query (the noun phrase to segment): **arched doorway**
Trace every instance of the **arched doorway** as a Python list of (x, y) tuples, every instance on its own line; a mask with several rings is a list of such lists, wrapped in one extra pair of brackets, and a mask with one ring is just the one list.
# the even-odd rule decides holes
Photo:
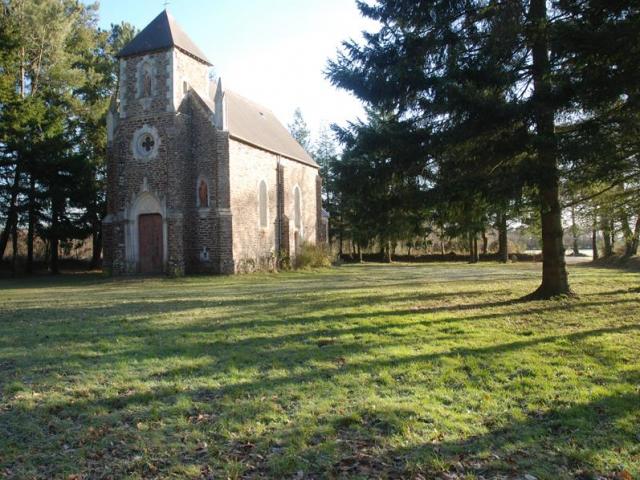
[(163, 269), (163, 223), (161, 214), (143, 214), (138, 217), (139, 263), (140, 273), (147, 274), (152, 274), (161, 273)]
[(125, 233), (126, 257), (130, 273), (156, 274), (164, 272), (168, 256), (168, 232), (165, 202), (144, 188), (144, 191), (138, 195), (126, 212), (127, 223)]

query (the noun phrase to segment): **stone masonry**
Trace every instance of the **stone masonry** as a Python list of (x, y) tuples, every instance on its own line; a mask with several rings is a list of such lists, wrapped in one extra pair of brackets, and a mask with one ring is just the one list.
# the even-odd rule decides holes
[[(151, 52), (135, 48), (137, 44), (149, 45), (154, 39), (147, 38), (124, 49), (120, 56), (119, 88), (108, 117), (107, 216), (104, 221), (104, 267), (115, 275), (154, 273), (181, 275), (185, 273), (231, 273), (274, 268), (278, 255), (294, 256), (302, 244), (324, 241), (318, 167), (288, 135), (266, 109), (237, 95), (229, 98), (220, 81), (215, 89), (210, 83), (208, 62), (165, 13), (154, 20), (154, 31), (164, 27), (171, 41), (161, 37)], [(141, 216), (153, 217), (160, 227), (151, 232), (144, 231), (148, 222), (140, 222)], [(256, 124), (255, 135), (252, 125), (237, 123), (245, 117)], [(141, 264), (153, 266), (150, 271), (141, 271)], [(264, 132), (274, 132), (273, 140)], [(266, 188), (266, 198), (258, 193)], [(138, 36), (151, 35), (145, 30)]]

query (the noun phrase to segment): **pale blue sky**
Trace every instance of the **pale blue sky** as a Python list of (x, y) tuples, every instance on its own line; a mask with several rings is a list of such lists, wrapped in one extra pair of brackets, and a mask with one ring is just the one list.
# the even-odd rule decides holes
[[(300, 107), (314, 134), (322, 124), (343, 123), (362, 115), (362, 108), (358, 101), (345, 92), (337, 91), (324, 78), (323, 73), (329, 58), (333, 58), (341, 41), (350, 38), (360, 38), (362, 29), (373, 30), (375, 25), (361, 17), (353, 0), (171, 0), (168, 8), (177, 21), (214, 64), (217, 75), (221, 76), (227, 87), (272, 109), (284, 124), (289, 122), (296, 107)], [(164, 9), (164, 0), (101, 0), (100, 5), (100, 26), (107, 29), (111, 23), (129, 22), (141, 29)]]

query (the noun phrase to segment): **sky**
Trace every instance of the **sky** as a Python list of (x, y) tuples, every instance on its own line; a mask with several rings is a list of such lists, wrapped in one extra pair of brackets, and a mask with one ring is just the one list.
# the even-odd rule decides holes
[[(362, 30), (375, 31), (375, 22), (362, 18), (353, 0), (171, 0), (167, 8), (176, 20), (213, 63), (216, 75), (221, 77), (226, 87), (271, 109), (285, 126), (290, 123), (295, 109), (299, 107), (314, 136), (321, 127), (336, 123), (343, 125), (364, 115), (360, 102), (348, 93), (334, 88), (324, 76), (328, 60), (335, 57), (341, 42), (350, 38), (360, 39)], [(165, 8), (165, 0), (100, 0), (99, 25), (106, 30), (112, 23), (129, 22), (141, 30)]]

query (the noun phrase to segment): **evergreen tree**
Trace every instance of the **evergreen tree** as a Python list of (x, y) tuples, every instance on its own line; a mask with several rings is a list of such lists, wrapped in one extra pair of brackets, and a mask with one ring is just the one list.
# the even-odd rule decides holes
[[(457, 2), (416, 0), (378, 0), (372, 4), (358, 3), (361, 13), (383, 25), (378, 32), (367, 34), (363, 45), (348, 41), (336, 60), (329, 65), (329, 76), (335, 85), (349, 90), (370, 105), (386, 107), (413, 124), (415, 130), (428, 136), (415, 160), (437, 172), (458, 172), (458, 177), (439, 174), (439, 188), (450, 195), (459, 184), (458, 196), (471, 198), (479, 194), (498, 205), (509, 201), (508, 184), (516, 191), (531, 192), (540, 215), (543, 252), (542, 285), (530, 298), (547, 298), (561, 294), (571, 294), (564, 258), (560, 184), (562, 175), (579, 164), (586, 179), (597, 179), (605, 170), (621, 171), (629, 158), (629, 143), (604, 142), (615, 154), (604, 159), (583, 151), (580, 156), (563, 141), (564, 129), (583, 139), (587, 130), (597, 134), (592, 138), (603, 140), (605, 131), (632, 131), (637, 110), (637, 86), (638, 34), (638, 6), (627, 2), (548, 2), (541, 0), (502, 2), (483, 0)], [(606, 41), (616, 35), (616, 52)], [(596, 65), (595, 72), (587, 72), (592, 63)], [(588, 38), (591, 29), (597, 33)]]
[(320, 174), (325, 181), (331, 177), (331, 173), (330, 172), (332, 164), (334, 164), (338, 155), (338, 151), (336, 141), (333, 132), (324, 126), (322, 126), (319, 131), (317, 140), (312, 147), (312, 155), (320, 167)]
[[(13, 0), (2, 3), (0, 42), (5, 46), (0, 55), (0, 91), (2, 106), (0, 110), (0, 194), (7, 199), (0, 204), (0, 219), (4, 220), (4, 228), (0, 233), (0, 259), (5, 251), (9, 236), (21, 226), (27, 225), (27, 271), (32, 269), (34, 239), (37, 233), (48, 242), (51, 271), (57, 272), (58, 246), (61, 240), (86, 237), (89, 232), (98, 237), (104, 207), (103, 176), (106, 134), (105, 117), (109, 100), (116, 87), (117, 77), (115, 53), (134, 33), (129, 25), (114, 26), (111, 32), (101, 32), (95, 27), (96, 6), (87, 6), (76, 0)], [(99, 246), (94, 253), (94, 261), (99, 255)]]
[(338, 217), (341, 223), (342, 235), (346, 235), (362, 248), (377, 242), (383, 257), (386, 261), (391, 261), (395, 245), (409, 238), (424, 236), (427, 215), (422, 198), (424, 181), (421, 170), (411, 170), (416, 165), (413, 159), (418, 150), (412, 127), (390, 112), (369, 110), (367, 123), (352, 124), (348, 129), (335, 129), (345, 149), (340, 161), (334, 167), (334, 187), (339, 193)]
[(310, 151), (311, 147), (311, 138), (310, 131), (301, 111), (300, 108), (297, 108), (294, 113), (293, 120), (288, 126), (289, 131), (293, 137), (306, 151)]

